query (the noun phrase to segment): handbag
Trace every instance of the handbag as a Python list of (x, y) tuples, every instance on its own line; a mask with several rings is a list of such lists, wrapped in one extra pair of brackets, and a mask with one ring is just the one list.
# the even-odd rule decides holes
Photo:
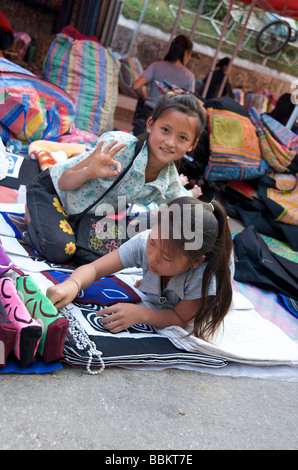
[(207, 166), (205, 167), (204, 179), (210, 181), (245, 180), (250, 180), (261, 177), (265, 173), (268, 168), (268, 164), (262, 157), (261, 150), (256, 128), (252, 122), (246, 109), (230, 97), (222, 97), (208, 100), (205, 105), (207, 110), (210, 154)]
[(74, 122), (75, 127), (81, 130), (90, 132), (96, 135), (100, 135), (113, 129), (114, 115), (117, 103), (120, 62), (118, 54), (109, 48), (102, 45), (98, 42), (82, 36), (77, 30), (68, 26), (65, 33), (57, 34), (50, 47), (44, 65), (44, 75), (47, 80), (68, 92), (75, 102), (76, 114)]
[(79, 214), (69, 215), (68, 218), (74, 229), (76, 240), (76, 251), (73, 259), (76, 264), (84, 264), (89, 263), (110, 252), (119, 248), (121, 244), (128, 240), (127, 229), (126, 231), (129, 215), (125, 212), (116, 214), (115, 218), (109, 218), (106, 216), (99, 216), (87, 213), (104, 198), (122, 179), (131, 167), (140, 149), (140, 145), (137, 143), (135, 149), (134, 156), (128, 165), (105, 192), (96, 200), (82, 212)]
[(56, 141), (60, 136), (68, 132), (76, 114), (74, 102), (70, 95), (61, 88), (34, 75), (19, 66), (12, 66), (7, 60), (3, 65), (3, 60), (0, 59), (0, 136), (5, 143), (10, 139), (15, 139), (20, 140), (23, 144), (27, 144), (37, 140), (52, 140)]

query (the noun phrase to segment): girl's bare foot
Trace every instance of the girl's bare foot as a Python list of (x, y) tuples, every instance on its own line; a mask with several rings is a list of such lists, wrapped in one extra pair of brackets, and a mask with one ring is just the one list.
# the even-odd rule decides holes
[(194, 198), (199, 198), (203, 194), (201, 189), (198, 185), (194, 185), (191, 189), (192, 193)]

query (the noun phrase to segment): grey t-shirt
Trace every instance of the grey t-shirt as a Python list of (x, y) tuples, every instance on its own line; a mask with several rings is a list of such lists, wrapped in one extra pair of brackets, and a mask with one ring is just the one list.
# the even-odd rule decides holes
[(175, 65), (168, 61), (156, 61), (151, 64), (143, 73), (142, 75), (151, 86), (149, 96), (145, 101), (145, 105), (154, 108), (156, 104), (161, 97), (161, 93), (158, 89), (154, 81), (156, 80), (163, 83), (164, 78), (168, 82), (172, 84), (182, 88), (188, 91), (194, 92), (195, 88), (195, 77), (193, 73), (188, 69), (184, 66)]

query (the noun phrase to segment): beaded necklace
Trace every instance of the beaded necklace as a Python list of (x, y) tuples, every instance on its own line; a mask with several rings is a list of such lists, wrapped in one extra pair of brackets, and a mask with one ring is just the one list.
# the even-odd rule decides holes
[[(104, 362), (102, 358), (102, 352), (97, 350), (95, 343), (91, 341), (89, 337), (78, 321), (74, 317), (70, 312), (70, 311), (65, 308), (60, 310), (61, 314), (69, 321), (69, 332), (75, 342), (78, 349), (86, 352), (89, 356), (88, 361), (86, 368), (87, 372), (92, 375), (98, 375), (104, 370), (105, 366)], [(92, 361), (93, 357), (97, 357), (99, 360), (101, 365), (98, 370), (91, 370)]]

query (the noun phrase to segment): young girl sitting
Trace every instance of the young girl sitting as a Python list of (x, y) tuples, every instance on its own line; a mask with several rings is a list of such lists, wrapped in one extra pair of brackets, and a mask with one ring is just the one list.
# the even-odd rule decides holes
[(101, 320), (102, 325), (111, 332), (116, 333), (139, 323), (148, 324), (160, 329), (172, 325), (185, 326), (193, 320), (193, 333), (197, 336), (205, 339), (214, 333), (229, 309), (232, 297), (231, 279), (233, 275), (232, 240), (225, 211), (218, 201), (208, 203), (189, 197), (182, 197), (174, 200), (159, 212), (158, 220), (151, 230), (141, 232), (123, 244), (120, 248), (87, 265), (79, 266), (68, 279), (61, 284), (50, 287), (46, 293), (57, 309), (63, 308), (75, 298), (81, 289), (85, 289), (97, 279), (114, 273), (127, 267), (138, 267), (143, 269), (143, 279), (138, 285), (139, 290), (149, 296), (150, 307), (139, 304), (118, 303), (103, 310), (106, 315)]
[[(100, 205), (102, 211), (102, 204), (108, 204), (116, 210), (119, 196), (125, 196), (127, 204), (137, 203), (146, 206), (153, 202), (158, 205), (169, 201), (182, 194), (182, 185), (174, 162), (180, 160), (186, 152), (191, 152), (197, 144), (199, 137), (205, 126), (205, 114), (198, 101), (189, 93), (175, 95), (163, 95), (152, 115), (148, 120), (146, 134), (140, 139), (125, 132), (107, 132), (99, 138), (95, 150), (72, 157), (42, 172), (27, 186), (25, 219), (27, 230), (24, 235), (24, 241), (49, 260), (59, 263), (67, 261), (75, 253), (76, 247), (75, 235), (67, 216), (80, 213), (98, 199), (101, 194), (108, 189), (121, 170), (125, 169), (136, 153), (137, 154), (132, 166), (120, 182), (106, 196)], [(98, 204), (89, 213), (96, 213)]]

